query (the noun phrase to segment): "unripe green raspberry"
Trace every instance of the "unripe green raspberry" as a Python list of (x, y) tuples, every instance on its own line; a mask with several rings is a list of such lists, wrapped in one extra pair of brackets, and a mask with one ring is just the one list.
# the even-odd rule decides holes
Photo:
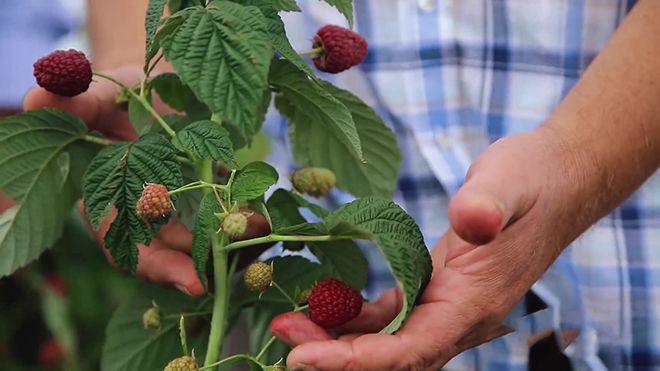
[(244, 234), (247, 229), (247, 216), (242, 212), (238, 211), (236, 212), (231, 212), (225, 216), (222, 222), (222, 230), (230, 239), (236, 238)]
[(194, 357), (188, 356), (184, 356), (175, 359), (170, 362), (164, 369), (164, 371), (198, 371), (199, 369), (196, 362)]
[(244, 275), (244, 281), (246, 286), (250, 291), (257, 292), (263, 292), (271, 285), (273, 273), (272, 266), (263, 262), (259, 261), (251, 264), (246, 268)]
[(159, 329), (161, 326), (160, 308), (154, 302), (151, 308), (148, 309), (143, 313), (142, 318), (143, 325), (145, 329)]
[(301, 169), (293, 173), (291, 177), (292, 184), (297, 191), (308, 194), (315, 197), (321, 197), (327, 195), (336, 183), (336, 178), (334, 173), (330, 169), (315, 167)]

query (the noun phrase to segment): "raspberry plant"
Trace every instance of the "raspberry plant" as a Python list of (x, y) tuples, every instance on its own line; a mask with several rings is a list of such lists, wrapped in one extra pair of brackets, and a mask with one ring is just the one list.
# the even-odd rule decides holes
[[(281, 362), (287, 350), (266, 332), (269, 320), (276, 314), (291, 310), (306, 311), (305, 298), (316, 282), (334, 278), (360, 291), (366, 282), (367, 263), (354, 240), (369, 240), (383, 252), (404, 295), (401, 312), (382, 332), (395, 332), (402, 324), (431, 276), (431, 261), (420, 232), (412, 218), (390, 200), (396, 184), (400, 159), (396, 138), (376, 113), (356, 96), (317, 77), (302, 56), (307, 54), (326, 71), (337, 72), (363, 60), (367, 43), (352, 31), (333, 26), (314, 36), (310, 51), (297, 53), (289, 43), (279, 11), (300, 11), (294, 0), (150, 0), (146, 18), (146, 55), (143, 78), (139, 86), (126, 86), (112, 76), (94, 70), (95, 79), (108, 79), (117, 85), (119, 103), (127, 103), (129, 119), (140, 136), (135, 142), (113, 142), (88, 129), (79, 118), (50, 108), (21, 113), (0, 124), (0, 189), (16, 203), (0, 216), (0, 277), (32, 261), (60, 237), (65, 219), (81, 195), (91, 224), (96, 230), (111, 213), (115, 217), (103, 239), (118, 266), (134, 274), (138, 261), (138, 244), (148, 245), (161, 226), (174, 217), (188, 223), (193, 233), (192, 257), (200, 280), (208, 287), (209, 295), (200, 299), (187, 298), (171, 290), (147, 286), (119, 308), (108, 326), (102, 370), (145, 370), (180, 369), (177, 359), (186, 359), (186, 367), (203, 369), (230, 368), (243, 361), (258, 369), (283, 369)], [(294, 181), (296, 189), (269, 190), (281, 177), (271, 165), (259, 161), (237, 166), (235, 151), (251, 144), (274, 100), (274, 107), (288, 118), (294, 160), (301, 168)], [(318, 263), (299, 256), (275, 257), (266, 263), (272, 268), (270, 284), (250, 292), (238, 272), (240, 256), (253, 256), (276, 242), (296, 251), (305, 245)], [(252, 352), (220, 358), (223, 339), (243, 311), (249, 319)], [(334, 186), (359, 198), (331, 212), (304, 197), (298, 191), (322, 198)], [(325, 0), (345, 15), (352, 27), (352, 1), (348, 0)], [(177, 113), (161, 116), (151, 104), (155, 94)], [(154, 75), (154, 66), (164, 58), (177, 72)], [(305, 208), (316, 218), (309, 222), (300, 211)], [(66, 85), (60, 76), (47, 80)], [(167, 5), (170, 16), (162, 16)]]

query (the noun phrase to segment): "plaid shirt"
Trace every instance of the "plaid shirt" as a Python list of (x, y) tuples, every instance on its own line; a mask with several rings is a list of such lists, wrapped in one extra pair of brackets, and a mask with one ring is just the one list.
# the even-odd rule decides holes
[[(549, 116), (604, 45), (635, 1), (617, 0), (355, 0), (356, 27), (370, 42), (370, 52), (364, 64), (343, 74), (324, 77), (355, 92), (377, 109), (398, 135), (404, 158), (395, 199), (416, 219), (425, 235), (428, 246), (432, 246), (448, 225), (446, 210), (448, 201), (461, 185), (471, 161), (491, 143), (501, 137), (534, 129)], [(549, 307), (528, 317), (511, 316), (519, 331), (466, 352), (446, 366), (446, 370), (526, 370), (528, 353), (527, 334), (549, 328), (578, 330), (580, 335), (566, 351), (576, 370), (605, 370), (660, 369), (660, 198), (660, 177), (657, 173), (641, 189), (617, 209), (597, 223), (566, 250), (533, 289)], [(300, 50), (309, 49), (311, 36), (319, 26), (326, 23), (345, 24), (336, 11), (317, 1), (300, 1), (304, 14), (285, 14), (287, 29), (295, 47)], [(365, 251), (372, 263), (367, 291), (372, 296), (393, 285), (391, 275), (379, 254), (372, 249)], [(282, 162), (282, 172), (290, 167), (285, 121), (271, 114), (271, 120), (279, 120), (281, 125), (270, 125), (275, 140), (273, 158)], [(350, 201), (349, 195), (334, 193), (336, 203)]]

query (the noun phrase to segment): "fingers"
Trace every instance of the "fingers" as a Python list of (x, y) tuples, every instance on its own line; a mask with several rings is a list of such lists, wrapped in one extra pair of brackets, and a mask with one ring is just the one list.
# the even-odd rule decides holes
[(205, 285), (200, 282), (195, 270), (192, 258), (186, 254), (176, 250), (157, 246), (160, 242), (155, 239), (151, 246), (140, 245), (138, 249), (139, 251), (137, 271), (138, 275), (152, 282), (161, 284), (172, 285), (181, 291), (192, 296), (202, 296), (206, 291)]
[(333, 338), (326, 330), (317, 325), (307, 318), (305, 314), (298, 312), (290, 312), (277, 316), (272, 320), (269, 328), (272, 334), (285, 343), (293, 347), (294, 346), (308, 342), (327, 340), (332, 340)]
[[(127, 113), (121, 110), (116, 103), (118, 88), (114, 83), (96, 76), (86, 92), (74, 97), (63, 97), (49, 92), (42, 88), (36, 87), (30, 90), (24, 98), (23, 104), (24, 110), (31, 110), (49, 107), (63, 110), (81, 118), (88, 126), (92, 130), (100, 131), (112, 140), (133, 140), (137, 138), (137, 134), (129, 123)], [(142, 71), (139, 65), (129, 65), (107, 72), (129, 87), (139, 83)]]
[(186, 227), (186, 226), (174, 219), (170, 219), (166, 225), (161, 229), (157, 236), (157, 238), (165, 243), (170, 248), (183, 252), (189, 253), (191, 250), (193, 237), (191, 232)]
[(365, 303), (358, 317), (352, 320), (346, 324), (332, 330), (335, 334), (365, 333), (378, 332), (388, 325), (396, 316), (400, 312), (402, 305), (402, 293), (400, 289), (396, 288), (388, 290), (373, 303)]
[(449, 216), (452, 227), (461, 238), (468, 242), (479, 245), (485, 244), (493, 240), (497, 235), (512, 219), (520, 216), (527, 211), (535, 199), (532, 188), (527, 180), (530, 178), (524, 169), (517, 163), (512, 163), (512, 159), (520, 157), (520, 153), (513, 153), (515, 149), (511, 149), (507, 142), (501, 142), (493, 145), (486, 154), (474, 163), (470, 170), (466, 182), (450, 202), (449, 209)]

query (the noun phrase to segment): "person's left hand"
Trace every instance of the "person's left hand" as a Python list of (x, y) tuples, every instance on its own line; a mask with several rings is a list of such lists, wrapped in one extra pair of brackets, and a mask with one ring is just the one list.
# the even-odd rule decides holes
[(392, 335), (377, 333), (395, 317), (401, 306), (401, 294), (396, 290), (388, 291), (377, 301), (365, 305), (359, 317), (340, 328), (327, 331), (313, 323), (303, 313), (288, 313), (275, 318), (271, 323), (271, 332), (283, 341), (294, 347), (287, 359), (288, 366), (294, 369), (327, 370), (415, 370), (438, 369), (460, 352), (511, 331), (502, 324), (507, 315), (575, 235), (575, 222), (566, 216), (580, 208), (570, 189), (576, 186), (576, 177), (571, 176), (570, 169), (575, 159), (562, 156), (554, 136), (544, 128), (531, 133), (507, 138), (492, 145), (471, 167), (466, 183), (451, 202), (449, 213), (452, 226), (433, 249), (434, 274), (421, 299), (401, 329)]

